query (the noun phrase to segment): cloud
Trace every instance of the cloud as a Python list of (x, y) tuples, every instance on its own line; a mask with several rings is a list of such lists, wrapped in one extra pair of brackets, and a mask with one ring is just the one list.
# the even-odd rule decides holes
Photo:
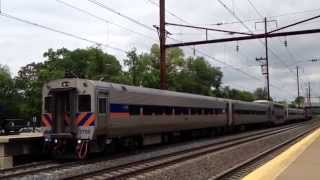
[[(86, 0), (65, 0), (65, 2), (86, 10), (95, 15), (122, 26), (144, 34), (141, 36), (72, 9), (54, 0), (43, 1), (39, 0), (30, 0), (26, 1), (14, 0), (2, 0), (2, 10), (7, 13), (86, 38), (111, 45), (126, 50), (136, 47), (139, 52), (148, 51), (154, 40), (158, 38), (156, 33), (135, 24), (119, 16), (93, 4)], [(314, 58), (319, 58), (319, 34), (314, 35), (274, 38), (269, 41), (270, 47), (276, 56), (270, 53), (270, 81), (275, 86), (271, 88), (272, 96), (279, 100), (286, 99), (292, 100), (296, 94), (295, 65), (299, 65), (303, 71), (301, 76), (302, 88), (305, 92), (305, 83), (311, 80), (314, 87), (319, 87), (319, 64), (310, 64), (307, 60)], [(1, 16), (0, 21), (0, 47), (1, 51), (0, 64), (7, 64), (15, 75), (20, 67), (34, 61), (39, 62), (43, 61), (42, 54), (49, 48), (58, 48), (65, 47), (71, 49), (88, 47), (93, 44), (11, 20)], [(195, 46), (211, 56), (230, 64), (261, 80), (259, 81), (209, 58), (207, 58), (212, 65), (221, 67), (224, 73), (223, 84), (233, 87), (251, 91), (258, 87), (263, 87), (265, 83), (259, 64), (255, 61), (256, 57), (265, 57), (263, 40), (251, 40), (235, 43), (215, 44)], [(189, 23), (196, 25), (207, 25), (222, 22), (234, 22), (238, 20), (216, 1), (206, 0), (190, 0), (184, 1), (172, 0), (166, 2), (166, 9), (188, 22), (183, 22), (168, 13), (166, 15), (166, 22)], [(286, 25), (305, 18), (317, 15), (320, 10), (291, 14), (294, 12), (320, 8), (320, 1), (314, 0), (301, 1), (297, 0), (285, 0), (279, 1), (275, 0), (263, 1), (252, 1), (259, 12), (264, 16), (276, 16), (269, 19), (277, 20), (279, 27)], [(104, 1), (98, 1), (150, 27), (158, 24), (159, 14), (158, 7), (149, 2), (159, 2), (156, 0), (112, 0)], [(263, 25), (258, 23), (255, 28), (255, 21), (246, 21), (252, 19), (261, 19), (255, 11), (246, 0), (237, 1), (223, 0), (252, 31), (263, 33)], [(166, 27), (169, 31), (175, 35), (169, 36), (184, 41), (205, 40), (205, 31), (191, 30), (174, 27)], [(221, 26), (209, 26), (215, 28), (246, 32), (248, 31), (242, 24), (237, 23)], [(295, 30), (319, 27), (320, 20), (313, 21), (290, 29)], [(120, 59), (124, 58), (126, 54), (105, 47), (104, 50), (115, 55)], [(209, 32), (209, 38), (231, 37), (224, 33)], [(186, 55), (194, 55), (189, 47), (184, 47)], [(268, 23), (268, 29), (276, 29), (276, 23)], [(314, 96), (320, 96), (319, 92), (313, 90)], [(283, 46), (286, 39), (288, 43), (288, 47)], [(238, 43), (240, 52), (235, 51)], [(168, 43), (176, 42), (168, 39)], [(151, 36), (151, 39), (143, 36)]]

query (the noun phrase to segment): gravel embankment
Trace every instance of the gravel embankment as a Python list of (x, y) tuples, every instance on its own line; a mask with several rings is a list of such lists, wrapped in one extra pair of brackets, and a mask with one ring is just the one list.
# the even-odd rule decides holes
[(177, 164), (173, 165), (163, 169), (147, 173), (143, 175), (140, 175), (134, 178), (130, 178), (131, 180), (135, 179), (154, 180), (169, 180), (173, 179), (194, 180), (209, 179), (223, 172), (227, 169), (231, 168), (238, 164), (243, 162), (269, 149), (270, 148), (282, 143), (289, 139), (289, 137), (293, 137), (302, 132), (300, 131), (295, 131), (293, 132), (287, 132), (280, 135), (275, 136), (257, 140), (253, 142), (243, 144), (239, 146), (226, 149), (226, 150), (213, 153), (206, 155), (190, 160)]
[[(173, 145), (148, 152), (141, 153), (125, 157), (115, 159), (111, 160), (106, 160), (94, 163), (86, 164), (62, 169), (58, 169), (55, 171), (43, 172), (22, 178), (27, 180), (32, 179), (50, 180), (67, 178), (107, 168), (111, 168), (128, 163), (134, 162), (172, 153), (196, 147), (203, 146), (208, 144), (221, 142), (232, 138), (257, 134), (257, 132), (245, 132), (247, 133), (233, 135), (219, 138), (218, 139), (204, 140), (198, 142), (182, 143), (184, 144)], [(251, 145), (252, 147), (237, 148), (233, 149), (234, 157), (230, 156), (230, 154), (225, 152), (215, 156), (216, 157), (206, 156), (171, 167), (154, 174), (147, 179), (152, 179), (156, 178), (161, 179), (203, 179), (214, 173), (219, 172), (227, 167), (225, 162), (229, 161), (235, 163), (240, 161), (250, 153), (251, 154), (257, 151), (257, 145)], [(269, 145), (278, 142), (287, 138), (285, 135), (283, 139), (271, 140), (263, 142), (259, 142), (261, 146), (266, 148)], [(258, 132), (267, 131), (269, 130), (261, 130)], [(148, 176), (144, 176), (145, 178)]]

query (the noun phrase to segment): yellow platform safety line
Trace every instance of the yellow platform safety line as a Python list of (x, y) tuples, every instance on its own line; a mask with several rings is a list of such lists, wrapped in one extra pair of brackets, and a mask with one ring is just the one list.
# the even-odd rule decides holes
[(275, 180), (284, 170), (288, 168), (290, 164), (294, 162), (320, 135), (320, 129), (318, 129), (300, 141), (295, 144), (275, 158), (259, 168), (254, 171), (243, 178), (243, 180)]

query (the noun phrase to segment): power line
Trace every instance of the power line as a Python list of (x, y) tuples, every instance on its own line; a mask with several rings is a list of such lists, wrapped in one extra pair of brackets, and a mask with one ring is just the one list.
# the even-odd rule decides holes
[(263, 16), (258, 10), (255, 6), (251, 1), (252, 0), (247, 0), (251, 6), (260, 17), (263, 18)]
[[(234, 16), (234, 18), (236, 18), (242, 25), (244, 27), (250, 32), (253, 33), (253, 32), (233, 11), (225, 4), (220, 0), (217, 0), (228, 12)], [(285, 62), (283, 62), (281, 58), (274, 52), (272, 48), (270, 48), (270, 51), (272, 54), (274, 56), (287, 68), (289, 72), (293, 72), (295, 74), (288, 66)], [(265, 46), (265, 45), (262, 41), (261, 39), (260, 41), (263, 46)], [(252, 3), (251, 3), (254, 9), (257, 10)], [(258, 12), (257, 12), (260, 16), (262, 14)]]
[[(247, 0), (252, 7), (256, 12), (260, 18), (263, 18), (263, 15), (262, 15), (251, 1), (252, 0)], [(286, 50), (291, 57), (292, 59), (296, 61), (296, 60), (293, 55), (290, 51), (286, 45)], [(286, 67), (287, 67), (290, 72), (293, 72), (293, 70), (291, 70), (287, 64), (283, 62)], [(274, 54), (276, 53), (272, 52), (273, 55), (276, 55)], [(279, 40), (281, 44), (281, 40), (279, 38)], [(280, 60), (280, 57), (277, 58)], [(278, 56), (277, 54), (276, 56)]]
[(156, 39), (150, 36), (148, 36), (144, 34), (133, 30), (126, 27), (110, 21), (104, 18), (98, 16), (90, 12), (75, 6), (62, 0), (55, 0), (58, 2), (68, 7), (83, 13), (87, 15), (97, 19), (106, 23), (112, 24), (113, 25), (119, 27), (128, 31), (136, 34), (153, 40), (153, 41), (157, 41)]
[[(174, 13), (166, 9), (166, 13), (167, 13), (172, 16), (176, 18), (182, 22), (185, 23), (189, 24), (190, 23), (185, 20), (181, 18)], [(159, 4), (155, 2), (152, 0), (147, 0), (147, 2), (148, 2), (158, 7), (159, 7)]]
[[(216, 58), (204, 52), (194, 48), (194, 50), (203, 55), (214, 61), (215, 61), (230, 67), (235, 70), (251, 78), (256, 80), (260, 81), (262, 80), (246, 72), (241, 70), (240, 68), (234, 67), (234, 66), (223, 61), (219, 60)], [(179, 20), (184, 22), (188, 24), (192, 24), (187, 21), (179, 17), (173, 13), (170, 14), (174, 14), (175, 17), (178, 17)], [(182, 42), (180, 41), (169, 37), (169, 39), (171, 39), (175, 41)], [(160, 5), (152, 1), (152, 4), (156, 4), (154, 5), (158, 6)], [(273, 86), (281, 90), (282, 89), (273, 85), (271, 86)], [(152, 0), (148, 0), (149, 2)], [(193, 50), (192, 47), (191, 49)]]
[[(216, 58), (198, 49), (195, 49), (195, 51), (204, 56), (209, 58), (210, 59), (219, 63), (227, 66), (247, 76), (248, 77), (249, 77), (258, 81), (260, 81), (262, 80), (256, 77), (257, 76), (252, 76), (252, 75), (242, 70), (240, 69), (242, 68), (238, 68), (230, 64)], [(177, 42), (182, 42), (182, 41), (172, 38), (169, 37), (169, 39), (171, 39)], [(193, 50), (192, 47), (191, 49)]]
[[(271, 16), (267, 16), (268, 19), (273, 18), (277, 18), (287, 16), (297, 15), (302, 14), (310, 13), (320, 11), (320, 8), (316, 8), (318, 9), (313, 9), (301, 11), (292, 12), (280, 14)], [(216, 26), (225, 25), (240, 24), (242, 22), (236, 21), (231, 21), (229, 22), (220, 22), (207, 24), (203, 24), (200, 26), (212, 25)], [(249, 18), (251, 19), (247, 19), (241, 20), (244, 22), (252, 22), (261, 20), (261, 18)]]
[(156, 30), (152, 28), (147, 25), (140, 22), (132, 18), (117, 11), (95, 0), (86, 0), (98, 6), (111, 12), (128, 20), (142, 27), (144, 27), (144, 28), (154, 32), (155, 30), (156, 32)]
[[(249, 77), (255, 79), (259, 81), (260, 81), (262, 80), (246, 72), (241, 70), (240, 68), (234, 67), (234, 66), (223, 61), (216, 59), (218, 58), (213, 57), (208, 54), (205, 53), (205, 52), (198, 50), (200, 49), (196, 49), (194, 50), (201, 54), (215, 61), (230, 67), (235, 70), (242, 73), (243, 74), (244, 74)], [(188, 24), (192, 24), (187, 21), (183, 19), (171, 12), (166, 9), (166, 12), (170, 12), (171, 15), (177, 18), (181, 21)], [(158, 8), (159, 6), (159, 4), (154, 2), (155, 1), (149, 0), (147, 0), (151, 3), (157, 6)], [(173, 38), (169, 38), (175, 41), (182, 42)]]
[[(244, 27), (250, 32), (253, 34), (255, 33), (239, 18), (233, 11), (232, 13), (232, 11), (229, 7), (220, 0), (217, 0), (228, 12), (234, 16), (234, 18), (236, 18), (242, 25)], [(293, 73), (294, 74), (296, 73), (292, 71), (284, 61), (282, 61), (282, 60), (274, 51), (270, 46), (270, 51), (272, 55), (276, 57), (288, 70), (288, 71)], [(259, 40), (262, 45), (265, 46), (264, 42), (261, 40)]]
[(120, 48), (109, 45), (85, 38), (77, 35), (52, 28), (44, 25), (39, 24), (34, 22), (10, 15), (2, 12), (3, 13), (0, 13), (1, 16), (11, 19), (27, 24), (41, 28), (49, 31), (61, 34), (80, 40), (85, 41), (90, 43), (95, 44), (98, 46), (102, 46), (118, 51), (126, 53), (127, 51)]

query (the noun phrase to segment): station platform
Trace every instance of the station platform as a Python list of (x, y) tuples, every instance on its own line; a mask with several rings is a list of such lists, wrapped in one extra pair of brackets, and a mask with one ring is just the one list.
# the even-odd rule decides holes
[(19, 133), (21, 134), (11, 135), (1, 135), (0, 138), (0, 169), (10, 168), (13, 167), (14, 159), (14, 157), (25, 155), (37, 154), (37, 153), (41, 152), (42, 148), (40, 150), (41, 144), (43, 141), (43, 134), (41, 133)]
[(249, 174), (242, 179), (245, 180), (299, 180), (303, 179), (308, 180), (316, 180), (320, 179), (320, 128), (319, 128), (289, 148), (273, 159)]

